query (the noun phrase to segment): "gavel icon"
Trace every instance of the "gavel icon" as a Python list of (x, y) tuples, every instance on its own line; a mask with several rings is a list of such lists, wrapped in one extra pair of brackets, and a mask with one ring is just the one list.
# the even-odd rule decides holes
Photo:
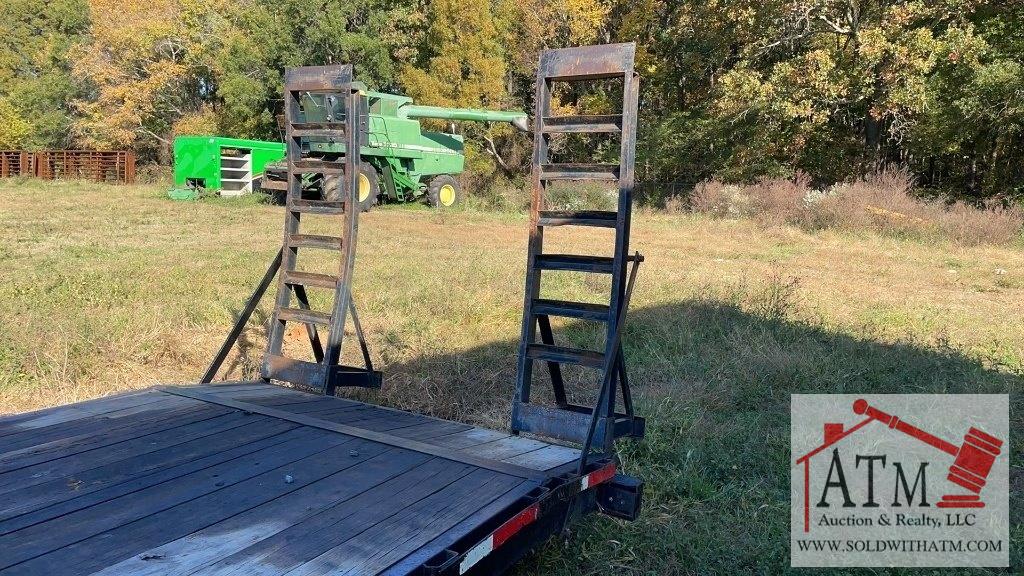
[(997, 456), (1001, 453), (1002, 441), (972, 426), (965, 435), (963, 443), (959, 447), (910, 424), (897, 417), (870, 406), (865, 399), (857, 399), (853, 405), (853, 410), (856, 414), (865, 415), (886, 425), (891, 429), (895, 429), (954, 457), (954, 461), (950, 467), (947, 479), (973, 493), (965, 495), (945, 495), (936, 505), (941, 508), (981, 508), (985, 505), (978, 496), (983, 488)]

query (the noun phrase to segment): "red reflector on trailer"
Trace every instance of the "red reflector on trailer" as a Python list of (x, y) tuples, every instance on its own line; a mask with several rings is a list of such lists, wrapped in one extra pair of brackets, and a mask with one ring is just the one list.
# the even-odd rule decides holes
[[(537, 520), (539, 513), (539, 503), (534, 503), (505, 522), (490, 535), (481, 541), (467, 552), (459, 566), (459, 573), (464, 574), (480, 561), (515, 535), (525, 527)], [(581, 492), (609, 480), (614, 477), (617, 471), (616, 464), (613, 462), (580, 478)]]
[(507, 521), (493, 533), (493, 547), (497, 548), (523, 528), (537, 519), (539, 510), (539, 505), (535, 503), (511, 519)]
[(460, 565), (460, 574), (464, 574), (478, 562), (504, 543), (526, 526), (537, 520), (539, 509), (539, 503), (534, 503), (504, 523), (485, 539), (468, 551)]
[(586, 490), (598, 484), (605, 482), (615, 476), (617, 470), (615, 463), (611, 463), (604, 467), (584, 476), (581, 480), (581, 490)]

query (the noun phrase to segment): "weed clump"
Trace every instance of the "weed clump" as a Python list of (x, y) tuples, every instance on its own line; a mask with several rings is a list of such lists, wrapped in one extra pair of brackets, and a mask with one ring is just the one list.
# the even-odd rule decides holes
[(992, 205), (980, 208), (960, 203), (946, 203), (914, 196), (912, 176), (905, 170), (891, 169), (877, 172), (848, 183), (840, 183), (824, 189), (813, 189), (809, 178), (801, 173), (790, 179), (766, 179), (750, 185), (731, 185), (712, 180), (702, 183), (695, 188), (689, 199), (689, 210), (719, 218), (751, 218), (766, 226), (792, 225), (810, 231), (826, 229), (871, 230), (895, 237), (923, 239), (949, 239), (964, 245), (993, 244), (1008, 244), (1021, 238), (1024, 213), (1019, 209)]

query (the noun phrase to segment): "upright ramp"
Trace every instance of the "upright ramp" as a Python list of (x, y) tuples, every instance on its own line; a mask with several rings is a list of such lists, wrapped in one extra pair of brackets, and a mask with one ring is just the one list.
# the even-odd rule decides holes
[[(529, 242), (525, 296), (516, 392), (511, 421), (512, 430), (595, 447), (607, 454), (615, 437), (643, 435), (644, 419), (635, 416), (621, 346), (621, 332), (630, 288), (642, 255), (629, 255), (629, 243), (637, 121), (639, 79), (634, 70), (635, 44), (617, 44), (544, 51), (540, 58), (537, 76)], [(553, 85), (557, 82), (575, 83), (620, 78), (623, 92), (620, 115), (553, 116), (551, 106)], [(618, 190), (617, 211), (554, 211), (546, 208), (546, 194), (549, 184), (558, 181), (593, 181), (615, 181)], [(549, 157), (550, 138), (565, 133), (612, 133), (620, 137), (620, 152), (617, 164), (553, 163)], [(611, 276), (611, 287), (607, 305), (544, 299), (540, 294), (542, 274), (568, 271)], [(611, 256), (546, 253), (543, 248), (546, 228), (569, 226), (615, 229)], [(604, 350), (583, 350), (555, 344), (549, 319), (554, 316), (601, 323), (606, 334)], [(561, 371), (562, 364), (574, 364), (601, 371), (601, 384), (596, 407), (569, 404)], [(543, 361), (549, 370), (556, 406), (544, 406), (531, 401), (534, 363)], [(615, 410), (616, 383), (621, 391), (624, 412)], [(626, 268), (631, 262), (633, 269), (629, 274)]]
[[(367, 130), (367, 112), (364, 99), (353, 82), (351, 65), (290, 68), (285, 73), (285, 104), (287, 183), (284, 232), (278, 287), (268, 345), (262, 369), (264, 379), (284, 381), (332, 395), (337, 386), (380, 387), (381, 374), (373, 370), (352, 299), (351, 284), (355, 261), (359, 211), (357, 197), (359, 156), (346, 153), (340, 161), (307, 157), (305, 144), (310, 138), (344, 142), (347, 150), (360, 150)], [(297, 270), (300, 249), (324, 250), (341, 253), (337, 276)], [(303, 177), (312, 174), (337, 177), (341, 187), (340, 201), (306, 200), (302, 199)], [(316, 362), (287, 357), (282, 350), (287, 323), (305, 324)], [(355, 326), (366, 366), (362, 368), (340, 365), (341, 350), (346, 320), (350, 312)], [(301, 227), (303, 214), (340, 216), (342, 235), (338, 237), (303, 233)], [(321, 94), (328, 109), (324, 120), (309, 123), (302, 108), (303, 94)], [(306, 288), (333, 291), (333, 305), (330, 312), (313, 311), (310, 306)], [(318, 325), (327, 329), (326, 347), (321, 344)]]

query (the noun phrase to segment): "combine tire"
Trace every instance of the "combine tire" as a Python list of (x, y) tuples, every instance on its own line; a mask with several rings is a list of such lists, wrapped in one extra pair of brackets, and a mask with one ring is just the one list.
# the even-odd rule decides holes
[[(377, 203), (378, 197), (380, 191), (378, 175), (374, 167), (367, 163), (361, 163), (360, 169), (357, 194), (359, 211), (367, 211)], [(323, 183), (323, 196), (325, 200), (336, 201), (342, 200), (341, 195), (340, 177), (336, 175), (324, 176)]]
[(440, 175), (431, 180), (428, 187), (427, 195), (430, 205), (436, 208), (449, 208), (457, 205), (463, 203), (463, 194), (460, 186), (458, 182), (453, 176), (445, 174), (446, 175)]

